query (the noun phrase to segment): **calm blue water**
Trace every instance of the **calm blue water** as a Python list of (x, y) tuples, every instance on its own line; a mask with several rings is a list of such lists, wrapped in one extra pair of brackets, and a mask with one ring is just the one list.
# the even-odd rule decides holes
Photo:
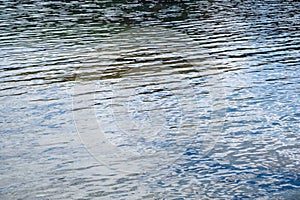
[(120, 1), (13, 1), (0, 0), (0, 177), (0, 199), (197, 199), (300, 199), (300, 13), (300, 1), (177, 1), (173, 3), (166, 1), (134, 1), (125, 3)]

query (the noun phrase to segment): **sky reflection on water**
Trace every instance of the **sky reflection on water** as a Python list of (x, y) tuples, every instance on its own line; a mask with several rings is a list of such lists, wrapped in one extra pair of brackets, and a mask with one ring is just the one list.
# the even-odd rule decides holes
[[(111, 1), (31, 1), (22, 2), (0, 1), (0, 28), (0, 124), (1, 144), (0, 149), (1, 171), (0, 199), (295, 199), (299, 198), (299, 175), (300, 161), (299, 140), (300, 76), (299, 72), (300, 60), (300, 3), (296, 1), (182, 1), (178, 3), (135, 1), (131, 3)], [(112, 144), (112, 149), (103, 148), (102, 141)]]

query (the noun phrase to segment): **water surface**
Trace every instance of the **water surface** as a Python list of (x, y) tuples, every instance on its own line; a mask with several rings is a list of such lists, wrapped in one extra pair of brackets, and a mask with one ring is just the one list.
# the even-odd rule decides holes
[(172, 3), (161, 1), (136, 1), (129, 3), (118, 1), (31, 1), (13, 2), (2, 0), (0, 4), (0, 97), (1, 171), (0, 199), (295, 199), (299, 198), (300, 174), (299, 128), (300, 108), (300, 3), (296, 1), (183, 1)]

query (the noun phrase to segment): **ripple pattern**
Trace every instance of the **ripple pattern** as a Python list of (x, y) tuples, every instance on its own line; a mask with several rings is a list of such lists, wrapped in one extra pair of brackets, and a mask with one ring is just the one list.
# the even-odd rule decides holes
[[(37, 0), (19, 1), (0, 0), (0, 179), (0, 199), (7, 199), (295, 199), (299, 198), (300, 177), (300, 125), (300, 2), (295, 0), (196, 1), (138, 0), (127, 2), (115, 0), (95, 1), (87, 0), (67, 1)], [(98, 140), (99, 126), (106, 140)], [(108, 141), (111, 147), (98, 145)], [(129, 170), (118, 170), (126, 166)], [(88, 135), (80, 134), (81, 130)]]

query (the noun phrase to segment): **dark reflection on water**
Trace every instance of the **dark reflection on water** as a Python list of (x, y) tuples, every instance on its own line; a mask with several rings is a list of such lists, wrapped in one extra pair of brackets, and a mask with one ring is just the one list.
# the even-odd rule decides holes
[[(11, 1), (1, 0), (0, 5), (0, 127), (1, 140), (0, 169), (1, 174), (0, 199), (297, 199), (300, 195), (300, 152), (299, 148), (300, 88), (300, 2), (275, 0), (265, 1), (182, 1), (134, 1), (126, 3), (122, 1)], [(106, 125), (102, 129), (111, 143), (125, 152), (144, 157), (145, 163), (134, 161), (139, 164), (163, 163), (145, 174), (120, 172), (99, 161), (85, 140), (78, 136), (76, 128), (91, 134), (94, 130), (90, 123), (78, 125), (77, 113), (88, 109), (75, 101), (81, 98), (94, 98), (93, 105), (83, 104), (94, 109), (94, 120)], [(96, 82), (91, 95), (87, 94), (89, 90), (75, 93), (79, 83), (89, 83)], [(121, 105), (128, 99), (125, 114)], [(114, 130), (114, 121), (109, 120), (116, 120), (119, 127)], [(120, 156), (114, 160), (118, 167)], [(161, 155), (154, 159), (147, 155)]]

